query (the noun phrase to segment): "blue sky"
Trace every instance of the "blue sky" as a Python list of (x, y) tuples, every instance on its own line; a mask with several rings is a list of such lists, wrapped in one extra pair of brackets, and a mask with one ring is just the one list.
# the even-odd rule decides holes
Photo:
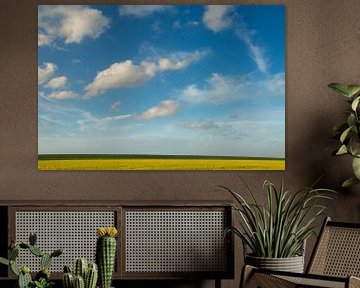
[(38, 10), (38, 122), (38, 154), (57, 153), (98, 153), (250, 156), (263, 157), (285, 157), (285, 7), (281, 5), (232, 5), (193, 6), (175, 5), (80, 6), (40, 5)]

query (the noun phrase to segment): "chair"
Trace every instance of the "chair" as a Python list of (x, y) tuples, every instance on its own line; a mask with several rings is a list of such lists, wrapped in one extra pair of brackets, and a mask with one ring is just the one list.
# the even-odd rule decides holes
[(240, 287), (245, 288), (269, 288), (282, 287), (287, 288), (294, 287), (318, 287), (341, 288), (353, 288), (360, 287), (360, 248), (360, 224), (344, 223), (331, 221), (331, 218), (326, 218), (323, 225), (305, 274), (287, 272), (283, 272), (260, 269), (247, 265), (243, 268)]

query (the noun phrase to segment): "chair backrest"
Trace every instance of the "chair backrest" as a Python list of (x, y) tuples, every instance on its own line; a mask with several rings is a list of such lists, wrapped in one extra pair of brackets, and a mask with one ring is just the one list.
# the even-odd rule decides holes
[(333, 222), (330, 218), (326, 218), (322, 228), (312, 256), (311, 257), (307, 271), (307, 273), (322, 275), (337, 276), (353, 276), (360, 277), (360, 224), (351, 223)]

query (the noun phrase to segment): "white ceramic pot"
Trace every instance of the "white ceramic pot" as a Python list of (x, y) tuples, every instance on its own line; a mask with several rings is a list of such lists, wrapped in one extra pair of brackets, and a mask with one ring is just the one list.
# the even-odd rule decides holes
[(271, 258), (255, 257), (250, 255), (246, 255), (245, 259), (245, 263), (252, 266), (264, 269), (266, 269), (278, 271), (282, 271), (302, 273), (304, 272), (304, 256), (298, 256), (286, 258)]

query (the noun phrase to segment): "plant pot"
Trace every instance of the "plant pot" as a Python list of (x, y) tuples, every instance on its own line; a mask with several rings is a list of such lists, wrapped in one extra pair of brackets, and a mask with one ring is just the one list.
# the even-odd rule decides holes
[(277, 271), (295, 272), (299, 273), (303, 273), (304, 271), (304, 256), (298, 256), (286, 258), (269, 258), (257, 257), (249, 255), (246, 255), (245, 260), (245, 264), (253, 266), (259, 268), (272, 270)]

